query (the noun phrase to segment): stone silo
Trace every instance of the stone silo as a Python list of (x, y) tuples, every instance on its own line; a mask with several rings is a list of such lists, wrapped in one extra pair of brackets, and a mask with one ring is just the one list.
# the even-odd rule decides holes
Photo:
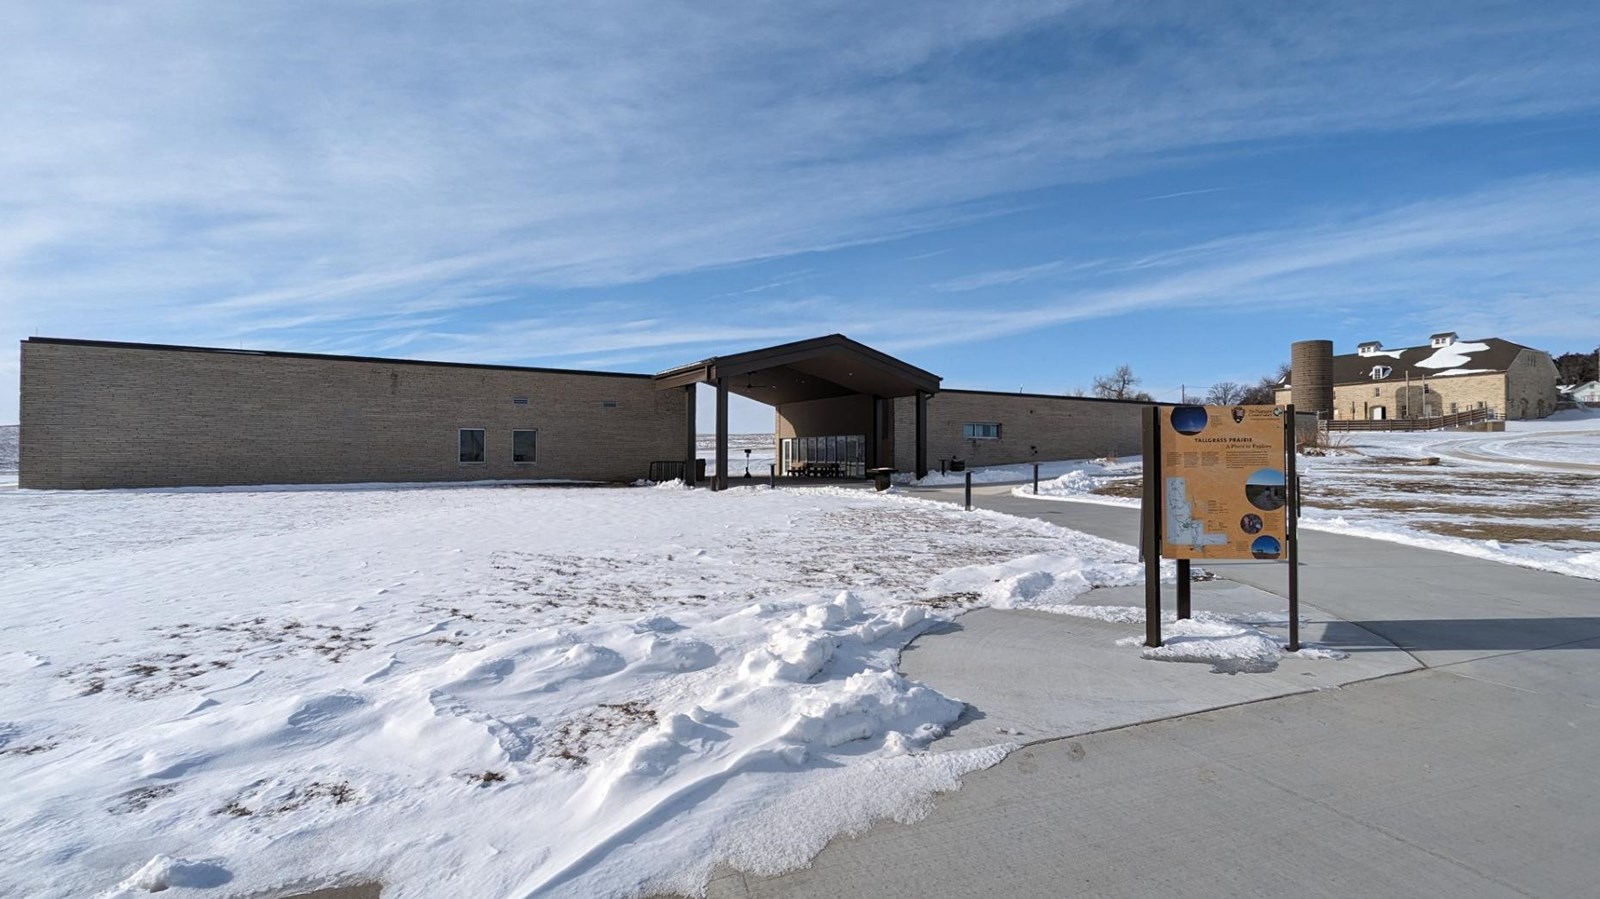
[(1291, 401), (1298, 413), (1315, 412), (1323, 419), (1333, 418), (1334, 398), (1333, 367), (1333, 343), (1328, 340), (1307, 340), (1293, 343), (1291, 349)]

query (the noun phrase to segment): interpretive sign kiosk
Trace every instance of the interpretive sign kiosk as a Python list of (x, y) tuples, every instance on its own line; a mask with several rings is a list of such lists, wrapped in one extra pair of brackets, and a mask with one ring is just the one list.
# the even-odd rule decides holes
[(1298, 503), (1293, 406), (1212, 406), (1184, 405), (1166, 408), (1151, 406), (1144, 412), (1144, 488), (1142, 508), (1142, 548), (1146, 569), (1147, 646), (1161, 646), (1159, 562), (1163, 557), (1177, 560), (1177, 618), (1190, 618), (1190, 564), (1192, 560), (1285, 560), (1289, 566), (1289, 651), (1298, 651), (1298, 556), (1296, 526)]

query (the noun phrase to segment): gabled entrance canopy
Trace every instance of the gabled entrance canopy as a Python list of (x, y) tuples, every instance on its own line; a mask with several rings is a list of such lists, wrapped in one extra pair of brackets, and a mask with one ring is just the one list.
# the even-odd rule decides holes
[(938, 390), (942, 378), (837, 333), (832, 335), (725, 356), (715, 357), (664, 371), (655, 376), (657, 389), (685, 389), (688, 395), (689, 437), (686, 460), (688, 469), (693, 472), (695, 453), (694, 387), (703, 382), (717, 387), (717, 448), (715, 485), (718, 490), (726, 487), (728, 430), (727, 395), (732, 392), (762, 403), (776, 406), (859, 394), (881, 401), (899, 397), (917, 396), (916, 458), (919, 477), (926, 474), (926, 399)]
[(823, 337), (730, 355), (710, 358), (656, 374), (656, 385), (661, 389), (701, 383), (716, 384), (719, 379), (726, 379), (728, 391), (770, 405), (858, 394), (872, 395), (887, 398), (913, 396), (919, 391), (937, 393), (942, 378), (837, 333)]

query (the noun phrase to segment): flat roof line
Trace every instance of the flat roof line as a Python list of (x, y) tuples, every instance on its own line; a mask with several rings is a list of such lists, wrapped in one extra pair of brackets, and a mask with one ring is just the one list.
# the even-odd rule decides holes
[(641, 379), (649, 379), (655, 377), (649, 374), (493, 364), (469, 363), (331, 354), (225, 348), (45, 337), (24, 338), (23, 343), (32, 343), (171, 352), (186, 352), (319, 360), (426, 366), (552, 374), (596, 376)]
[(1035, 393), (947, 388), (939, 390), (941, 394), (948, 393), (1019, 397), (1046, 399), (1064, 399), (1106, 403), (1167, 406), (1177, 405), (1170, 401), (1122, 399), (1098, 397)]

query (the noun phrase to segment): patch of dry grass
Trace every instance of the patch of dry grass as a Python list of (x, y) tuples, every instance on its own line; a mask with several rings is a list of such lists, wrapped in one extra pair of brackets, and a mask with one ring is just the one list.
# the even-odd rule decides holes
[(1532, 543), (1579, 542), (1600, 543), (1600, 530), (1593, 527), (1574, 528), (1570, 526), (1529, 524), (1499, 520), (1471, 519), (1473, 520), (1443, 521), (1424, 520), (1415, 522), (1413, 526), (1420, 530), (1439, 535), (1479, 540), (1495, 540), (1504, 543)]
[(1143, 483), (1141, 478), (1127, 478), (1114, 480), (1089, 490), (1091, 494), (1105, 496), (1138, 499), (1142, 498)]
[(537, 757), (576, 767), (587, 766), (591, 755), (608, 747), (624, 745), (658, 723), (656, 710), (638, 699), (619, 703), (605, 703), (562, 722), (553, 729), (544, 741)]
[(1497, 540), (1505, 543), (1600, 542), (1600, 503), (1588, 498), (1600, 497), (1600, 477), (1574, 472), (1499, 470), (1458, 465), (1416, 466), (1399, 457), (1368, 457), (1360, 462), (1315, 469), (1305, 475), (1303, 495), (1307, 508), (1350, 513), (1372, 512), (1375, 519), (1389, 520), (1426, 533), (1476, 540)]

